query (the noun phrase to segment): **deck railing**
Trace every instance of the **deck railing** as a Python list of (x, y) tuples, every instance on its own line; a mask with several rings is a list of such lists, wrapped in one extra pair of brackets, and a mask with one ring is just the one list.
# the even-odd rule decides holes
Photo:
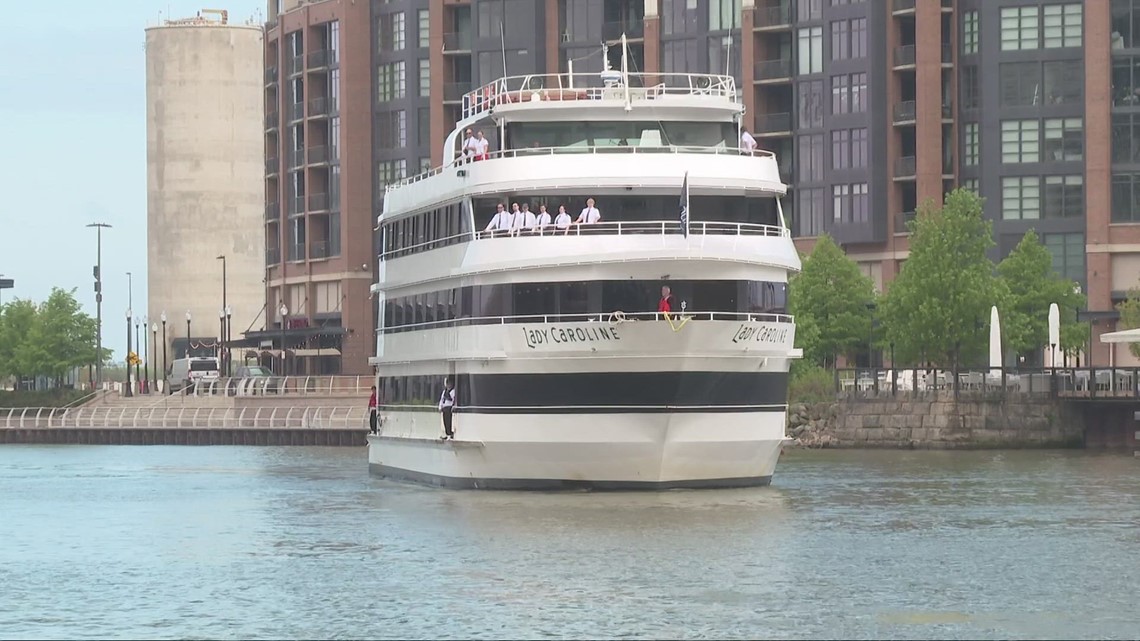
[(199, 408), (198, 407), (169, 407), (16, 408), (0, 409), (0, 429), (97, 428), (187, 428), (210, 429), (367, 429), (368, 409), (362, 406), (320, 407)]
[[(385, 260), (469, 241), (484, 240), (511, 240), (519, 238), (548, 238), (550, 243), (566, 237), (614, 235), (619, 236), (674, 236), (682, 234), (680, 222), (675, 219), (666, 221), (626, 221), (587, 223), (580, 224), (572, 222), (568, 227), (559, 228), (552, 223), (541, 227), (510, 230), (486, 230), (460, 233), (380, 252), (379, 259)], [(737, 236), (790, 238), (790, 230), (780, 226), (760, 224), (706, 221), (689, 221), (689, 236)]]
[(684, 318), (688, 318), (692, 321), (715, 321), (793, 323), (795, 318), (787, 314), (734, 312), (686, 311), (671, 312), (668, 317), (662, 312), (635, 312), (614, 311), (601, 313), (466, 317), (380, 328), (380, 333), (387, 334), (419, 330), (475, 325), (501, 325), (527, 323), (532, 324), (567, 323), (606, 323), (611, 325), (639, 321), (672, 321), (677, 322)]
[(202, 380), (186, 388), (183, 394), (187, 396), (235, 396), (239, 397), (276, 395), (320, 397), (337, 396), (366, 396), (376, 381), (372, 376), (271, 376), (270, 377), (224, 378)]
[[(738, 156), (776, 159), (775, 153), (767, 150), (743, 151), (738, 146), (648, 145), (631, 145), (539, 147), (531, 147), (493, 151), (487, 154), (487, 160), (506, 158), (564, 155), (602, 154), (696, 154)], [(418, 182), (441, 173), (448, 168), (480, 162), (462, 156), (452, 162), (386, 185), (386, 192)]]
[(836, 394), (848, 397), (874, 397), (886, 394), (912, 396), (941, 392), (980, 396), (997, 395), (1027, 395), (1077, 399), (1140, 399), (1140, 368), (1095, 367), (1091, 368), (1060, 367), (1056, 368), (984, 368), (965, 369), (917, 368), (894, 369), (868, 368), (836, 369), (834, 378)]

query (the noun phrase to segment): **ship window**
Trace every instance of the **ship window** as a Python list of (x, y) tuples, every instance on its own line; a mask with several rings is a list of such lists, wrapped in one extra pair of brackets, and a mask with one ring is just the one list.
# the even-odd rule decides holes
[(509, 149), (548, 148), (570, 148), (591, 146), (606, 147), (624, 146), (635, 147), (682, 146), (724, 148), (736, 145), (736, 131), (733, 123), (719, 122), (666, 122), (662, 121), (632, 122), (593, 121), (569, 123), (515, 123), (508, 125), (507, 143)]

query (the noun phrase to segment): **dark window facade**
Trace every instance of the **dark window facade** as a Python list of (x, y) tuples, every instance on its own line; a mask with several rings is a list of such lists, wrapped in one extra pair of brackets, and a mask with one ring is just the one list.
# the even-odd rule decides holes
[(618, 310), (628, 314), (656, 312), (662, 284), (671, 287), (675, 310), (679, 311), (682, 301), (699, 321), (701, 313), (752, 314), (783, 314), (786, 310), (787, 285), (783, 283), (757, 281), (614, 280), (608, 281), (524, 283), (469, 286), (385, 299), (382, 331), (389, 333), (425, 328), (412, 326), (426, 324), (445, 326), (501, 323), (504, 317), (509, 322), (587, 320), (579, 315), (608, 314)]
[(469, 230), (466, 223), (467, 219), (462, 202), (448, 204), (431, 210), (386, 223), (382, 227), (381, 252), (384, 259), (398, 257), (460, 243), (469, 240)]

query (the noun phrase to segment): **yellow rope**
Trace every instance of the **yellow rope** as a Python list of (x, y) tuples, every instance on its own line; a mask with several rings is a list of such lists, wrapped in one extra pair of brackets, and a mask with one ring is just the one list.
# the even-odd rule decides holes
[(680, 324), (675, 324), (670, 313), (666, 311), (667, 312), (663, 312), (667, 321), (669, 322), (671, 329), (675, 332), (680, 331), (691, 318), (691, 316), (682, 316)]

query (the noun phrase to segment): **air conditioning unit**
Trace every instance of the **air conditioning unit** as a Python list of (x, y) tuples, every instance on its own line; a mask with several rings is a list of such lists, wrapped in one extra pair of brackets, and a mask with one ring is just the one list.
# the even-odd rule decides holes
[(565, 43), (570, 42), (570, 35), (568, 31), (564, 30), (561, 34), (561, 42)]

